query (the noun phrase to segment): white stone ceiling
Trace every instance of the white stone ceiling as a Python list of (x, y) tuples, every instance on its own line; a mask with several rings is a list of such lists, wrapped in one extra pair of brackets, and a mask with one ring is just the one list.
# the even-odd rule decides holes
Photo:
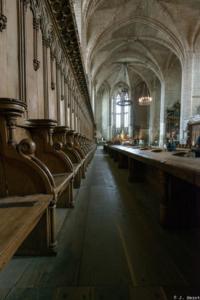
[[(108, 84), (112, 87), (119, 76), (121, 67), (119, 63), (127, 62), (129, 75), (131, 79), (132, 87), (137, 84), (139, 80), (145, 80), (148, 84), (155, 76), (161, 81), (164, 79), (166, 70), (172, 62), (179, 60), (181, 62), (187, 51), (199, 51), (200, 45), (200, 0), (82, 0), (82, 36), (81, 38), (85, 62), (86, 71), (92, 83), (96, 83), (97, 91), (105, 81)], [(121, 78), (123, 81), (123, 72), (121, 72)]]

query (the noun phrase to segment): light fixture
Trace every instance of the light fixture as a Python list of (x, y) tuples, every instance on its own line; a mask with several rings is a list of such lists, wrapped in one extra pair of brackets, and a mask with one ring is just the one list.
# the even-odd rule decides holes
[[(120, 92), (119, 93), (117, 97), (117, 99), (119, 99), (116, 103), (117, 105), (122, 106), (128, 106), (132, 105), (132, 101), (129, 97), (128, 88), (126, 87), (122, 87)], [(123, 68), (124, 84), (125, 82), (127, 86), (130, 86), (129, 81), (129, 79), (127, 67), (127, 63), (123, 63)]]
[(138, 98), (139, 105), (144, 106), (150, 105), (153, 99), (152, 98), (150, 95), (149, 91), (145, 82), (143, 82), (142, 87), (142, 96)]
[(132, 104), (132, 100), (130, 98), (129, 100), (128, 93), (128, 89), (126, 88), (122, 88), (120, 94), (119, 92), (120, 100), (118, 100), (116, 104), (120, 106), (128, 106)]

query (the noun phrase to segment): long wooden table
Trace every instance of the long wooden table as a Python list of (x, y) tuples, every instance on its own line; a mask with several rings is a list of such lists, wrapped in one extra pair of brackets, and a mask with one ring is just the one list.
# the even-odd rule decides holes
[(118, 163), (121, 168), (125, 167), (129, 168), (129, 180), (133, 182), (146, 180), (151, 183), (151, 184), (159, 194), (160, 202), (160, 221), (163, 226), (182, 227), (200, 226), (200, 207), (199, 203), (200, 191), (200, 158), (185, 157), (175, 156), (180, 152), (169, 152), (165, 151), (159, 152), (152, 152), (152, 150), (143, 150), (124, 146), (112, 145), (107, 148), (109, 153)]

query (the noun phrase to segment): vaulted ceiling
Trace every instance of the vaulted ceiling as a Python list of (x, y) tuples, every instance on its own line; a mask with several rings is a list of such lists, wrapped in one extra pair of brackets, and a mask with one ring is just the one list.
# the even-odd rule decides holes
[(82, 0), (82, 28), (81, 39), (86, 71), (89, 77), (89, 81), (96, 85), (97, 91), (105, 81), (112, 87), (119, 78), (121, 70), (121, 63), (125, 61), (128, 65), (128, 71), (133, 85), (137, 85), (138, 81), (144, 80), (148, 83), (155, 77), (162, 81), (169, 66), (178, 61), (181, 63), (188, 50), (200, 51), (200, 7), (199, 0), (94, 0)]

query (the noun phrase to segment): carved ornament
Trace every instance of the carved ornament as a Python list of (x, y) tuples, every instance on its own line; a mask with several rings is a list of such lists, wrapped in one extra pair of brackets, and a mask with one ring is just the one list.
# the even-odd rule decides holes
[(38, 33), (39, 29), (40, 19), (36, 17), (33, 17), (33, 57), (34, 55), (33, 60), (33, 66), (35, 71), (37, 71), (39, 69), (40, 65), (40, 61), (38, 59)]
[(6, 29), (7, 22), (7, 18), (4, 14), (3, 7), (3, 0), (0, 0), (0, 32), (1, 32), (5, 29)]
[(2, 32), (5, 28), (6, 30), (7, 18), (5, 15), (1, 14), (0, 15), (0, 32)]
[(43, 41), (44, 41), (47, 47), (50, 47), (54, 38), (53, 30), (53, 26), (48, 13), (44, 4), (42, 4), (41, 13), (41, 28), (43, 37)]
[(62, 150), (63, 146), (62, 142), (55, 142), (53, 145), (53, 149), (57, 151), (58, 151)]
[(82, 95), (84, 95), (85, 100), (88, 111), (90, 114), (93, 121), (93, 114), (90, 101), (88, 88), (84, 69), (80, 49), (80, 45), (77, 33), (77, 29), (74, 21), (74, 17), (70, 2), (69, 0), (48, 0), (56, 24), (59, 31), (60, 37), (64, 45), (67, 56), (70, 62), (76, 77), (76, 81), (78, 84)]
[(32, 155), (34, 154), (36, 150), (36, 146), (35, 142), (30, 139), (23, 139), (17, 146), (17, 150), (21, 153), (25, 155)]

